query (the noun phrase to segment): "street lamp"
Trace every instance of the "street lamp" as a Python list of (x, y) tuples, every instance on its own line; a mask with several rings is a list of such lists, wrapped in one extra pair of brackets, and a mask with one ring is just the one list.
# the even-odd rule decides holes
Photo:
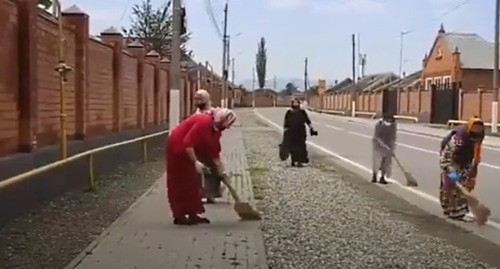
[(399, 67), (399, 76), (402, 77), (403, 75), (403, 59), (404, 41), (404, 36), (412, 32), (413, 31), (404, 31), (400, 33), (400, 44)]
[(498, 96), (499, 92), (498, 87), (498, 83), (499, 61), (499, 50), (500, 14), (500, 0), (496, 0), (495, 13), (495, 26), (494, 55), (494, 59), (493, 82), (493, 91), (494, 89), (493, 100), (491, 106), (491, 114), (492, 112), (491, 121), (492, 119), (491, 125), (491, 129), (492, 133), (498, 133)]

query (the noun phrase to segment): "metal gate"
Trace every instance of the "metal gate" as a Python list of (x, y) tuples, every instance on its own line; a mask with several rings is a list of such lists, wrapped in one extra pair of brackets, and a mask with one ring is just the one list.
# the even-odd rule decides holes
[(383, 93), (382, 99), (382, 112), (385, 114), (397, 115), (397, 90), (385, 89)]
[(431, 123), (445, 124), (451, 119), (457, 119), (458, 115), (458, 88), (456, 83), (452, 83), (452, 85), (448, 85), (437, 87), (434, 84), (431, 89), (432, 93), (431, 98)]

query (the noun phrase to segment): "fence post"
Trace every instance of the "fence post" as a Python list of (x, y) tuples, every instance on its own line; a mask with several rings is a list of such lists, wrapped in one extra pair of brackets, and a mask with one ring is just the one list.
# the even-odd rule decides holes
[(89, 187), (90, 191), (94, 191), (98, 188), (97, 187), (95, 179), (94, 165), (94, 161), (93, 154), (90, 154), (88, 157), (89, 176)]
[[(147, 59), (154, 64), (154, 70), (153, 97), (153, 118), (154, 125), (159, 125), (160, 120), (159, 113), (159, 102), (160, 80), (160, 54), (153, 50), (150, 50), (146, 55), (146, 59)], [(146, 111), (150, 110), (149, 109), (149, 104), (146, 104)]]
[(19, 143), (18, 147), (20, 152), (31, 152), (37, 148), (38, 118), (38, 110), (37, 93), (38, 89), (37, 48), (37, 27), (35, 27), (38, 14), (37, 0), (21, 0), (18, 6), (18, 14), (19, 18), (18, 23), (18, 42), (19, 47), (18, 56), (18, 79), (19, 83), (18, 90), (19, 123)]
[(88, 72), (89, 74), (89, 59), (88, 55), (89, 37), (89, 19), (88, 15), (76, 6), (72, 6), (62, 12), (63, 22), (74, 27), (75, 39), (75, 64), (74, 68), (75, 84), (75, 94), (74, 98), (75, 104), (75, 135), (76, 139), (84, 139), (87, 133), (88, 113), (86, 109), (87, 91), (89, 87)]
[(145, 48), (139, 41), (135, 41), (127, 45), (127, 49), (136, 57), (137, 63), (137, 116), (137, 128), (142, 129), (145, 124), (144, 117), (145, 113), (144, 90), (144, 85), (143, 81), (144, 77), (145, 52)]
[(113, 45), (113, 132), (120, 132), (122, 125), (122, 93), (121, 95), (122, 87), (123, 58), (123, 37), (119, 30), (113, 27), (111, 27), (101, 32), (101, 37), (102, 41), (109, 45)]
[(477, 91), (478, 105), (478, 109), (477, 113), (478, 117), (482, 117), (482, 112), (483, 102), (482, 97), (484, 90), (485, 89), (481, 86), (479, 87), (478, 87)]

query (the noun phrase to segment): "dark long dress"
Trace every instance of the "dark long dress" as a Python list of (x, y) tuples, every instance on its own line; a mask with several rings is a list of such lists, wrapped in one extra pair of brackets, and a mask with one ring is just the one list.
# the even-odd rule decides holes
[(306, 144), (306, 139), (307, 135), (306, 124), (310, 126), (311, 122), (305, 110), (298, 108), (294, 109), (290, 109), (286, 112), (284, 122), (285, 133), (284, 134), (284, 142), (288, 148), (291, 156), (292, 163), (298, 162), (299, 163), (308, 163), (308, 154)]

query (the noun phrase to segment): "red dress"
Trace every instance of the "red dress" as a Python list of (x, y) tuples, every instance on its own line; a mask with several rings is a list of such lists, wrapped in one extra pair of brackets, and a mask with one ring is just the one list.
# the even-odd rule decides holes
[(200, 190), (201, 186), (201, 176), (195, 169), (194, 164), (186, 153), (186, 148), (191, 147), (204, 152), (213, 158), (218, 158), (220, 150), (219, 139), (219, 132), (214, 129), (212, 116), (205, 114), (195, 114), (184, 120), (173, 130), (168, 139), (166, 153), (167, 167), (166, 171), (167, 177), (167, 194), (173, 217), (176, 218), (181, 218), (186, 215), (191, 216), (204, 213), (204, 208), (202, 203)]

